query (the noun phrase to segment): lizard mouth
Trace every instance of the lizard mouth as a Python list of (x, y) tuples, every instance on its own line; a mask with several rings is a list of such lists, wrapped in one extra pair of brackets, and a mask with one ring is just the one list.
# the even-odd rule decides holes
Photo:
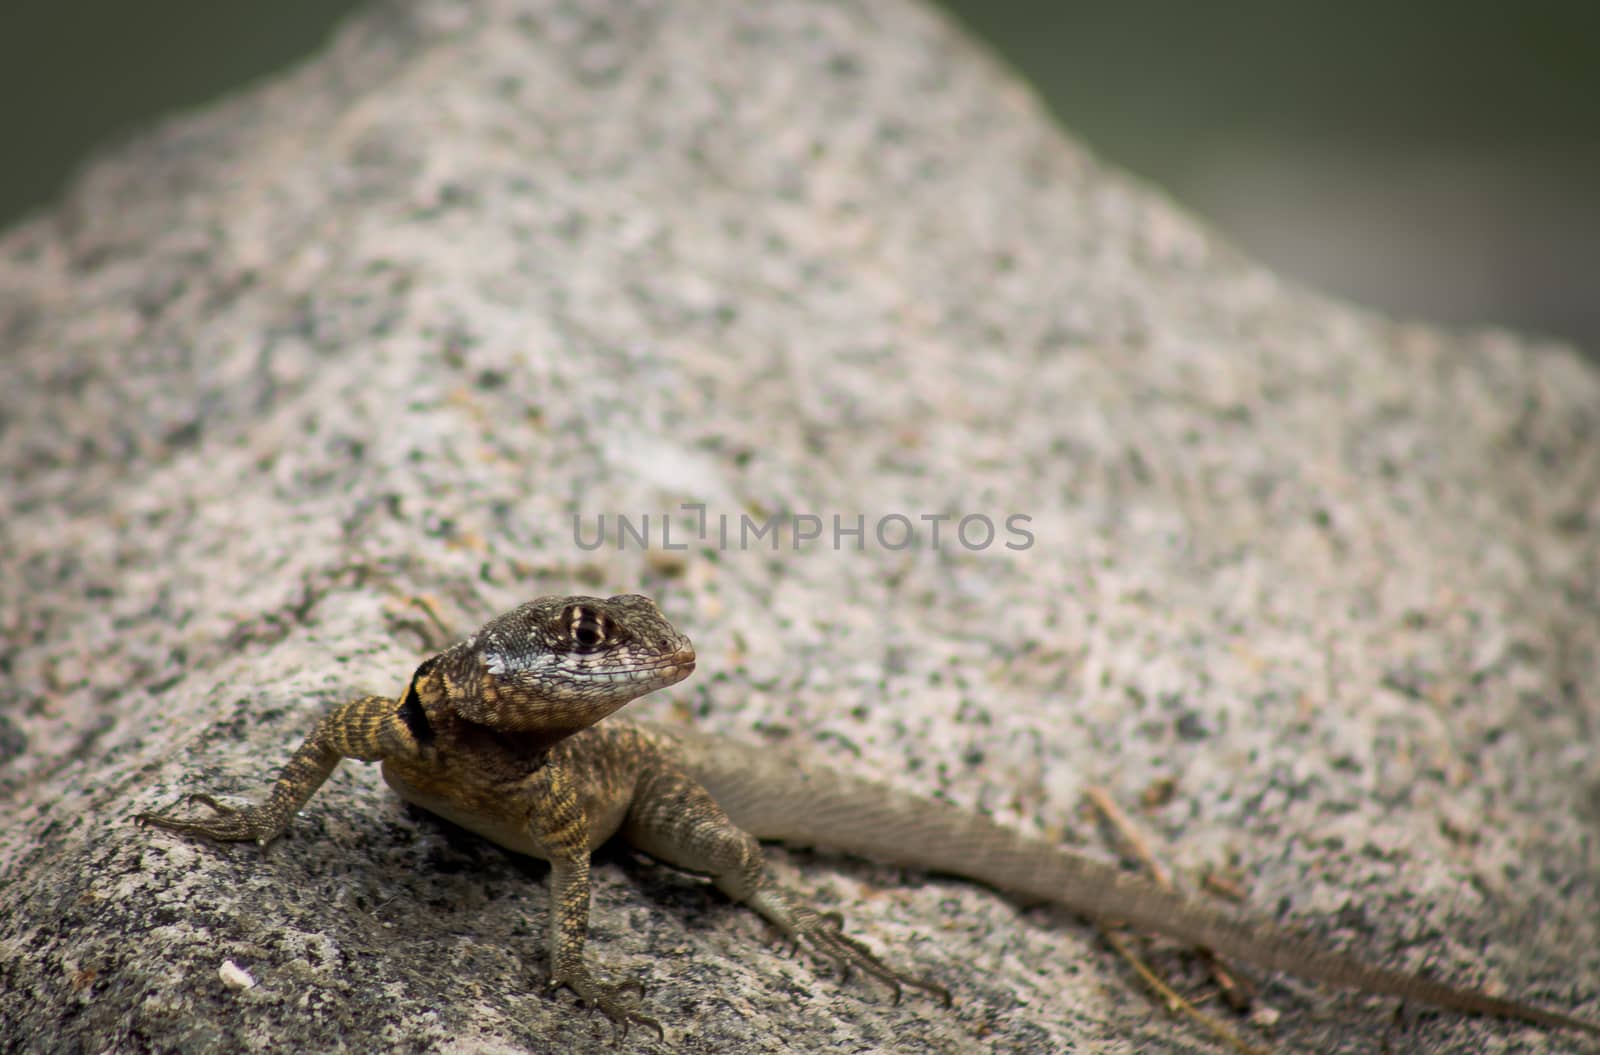
[(695, 670), (697, 658), (692, 647), (686, 647), (648, 664), (600, 672), (593, 676), (601, 680), (658, 681), (664, 685), (683, 680)]
[(662, 664), (662, 668), (677, 672), (679, 680), (685, 678), (695, 670), (697, 658), (692, 646), (686, 646), (667, 658)]
[(689, 677), (695, 670), (697, 658), (692, 646), (686, 646), (666, 657), (658, 664), (653, 673), (665, 676), (667, 684), (677, 683)]

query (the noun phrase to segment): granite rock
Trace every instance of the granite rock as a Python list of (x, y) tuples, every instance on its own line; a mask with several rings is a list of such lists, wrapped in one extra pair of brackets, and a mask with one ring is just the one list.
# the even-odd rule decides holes
[[(1374, 958), (1600, 1017), (1600, 785), (1594, 764), (1600, 656), (1600, 375), (1567, 350), (1499, 333), (1446, 333), (1368, 315), (1283, 282), (1065, 135), (1015, 79), (940, 15), (903, 0), (702, 4), (420, 0), (372, 7), (304, 66), (203, 111), (177, 116), (93, 162), (65, 199), (0, 237), (0, 1048), (32, 1052), (256, 1051), (1189, 1052), (1211, 1042), (1159, 1008), (1087, 925), (954, 880), (778, 849), (772, 868), (893, 962), (949, 985), (953, 1009), (835, 978), (697, 880), (617, 853), (596, 869), (592, 955), (641, 983), (670, 1040), (612, 1030), (544, 988), (541, 870), (403, 808), (368, 765), (343, 765), (271, 852), (193, 842), (131, 822), (193, 790), (258, 795), (325, 707), (357, 692), (398, 690), (422, 652), (422, 601), (462, 631), (527, 597), (554, 592), (649, 592), (698, 643), (701, 673), (634, 711), (800, 749), (1106, 855), (1119, 851), (1081, 806), (1091, 784), (1123, 803), (1182, 883), (1231, 876), (1258, 917), (1291, 921)], [(1267, 975), (1248, 1034), (1285, 1051), (1558, 1051), (1574, 1042), (1534, 1029), (1420, 1011)], [(1194, 959), (1158, 943), (1150, 953), (1186, 992), (1207, 991)]]

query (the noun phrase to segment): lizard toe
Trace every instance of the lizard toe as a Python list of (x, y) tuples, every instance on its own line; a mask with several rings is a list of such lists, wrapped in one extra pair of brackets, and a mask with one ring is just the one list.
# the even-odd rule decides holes
[(608, 1019), (618, 1034), (619, 1039), (624, 1038), (632, 1025), (647, 1027), (656, 1031), (660, 1040), (665, 1040), (664, 1029), (658, 1020), (640, 1011), (637, 1005), (644, 995), (644, 986), (636, 980), (614, 983), (602, 980), (585, 968), (570, 972), (552, 981), (552, 986), (564, 986), (572, 991), (581, 1003)]
[(844, 933), (842, 917), (837, 912), (821, 913), (797, 904), (774, 890), (767, 890), (756, 901), (757, 907), (798, 944), (803, 944), (834, 966), (839, 972), (842, 980), (848, 980), (852, 971), (859, 971), (889, 988), (894, 1002), (898, 1004), (906, 987), (933, 995), (947, 1007), (952, 1003), (949, 991), (942, 986), (915, 975), (900, 971), (886, 964), (863, 943)]

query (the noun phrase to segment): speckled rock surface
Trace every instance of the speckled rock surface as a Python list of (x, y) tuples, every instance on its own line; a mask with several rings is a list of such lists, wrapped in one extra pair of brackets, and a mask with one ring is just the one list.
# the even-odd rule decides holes
[[(397, 691), (419, 656), (416, 596), (463, 628), (544, 592), (649, 592), (696, 639), (702, 673), (635, 711), (798, 747), (1106, 854), (1115, 851), (1081, 808), (1086, 785), (1106, 786), (1183, 880), (1232, 875), (1261, 917), (1290, 919), (1390, 965), (1424, 969), (1600, 1017), (1600, 706), (1600, 377), (1563, 349), (1400, 326), (1317, 299), (1241, 260), (1172, 206), (1089, 157), (960, 32), (907, 2), (705, 4), (440, 1), (374, 9), (307, 66), (213, 109), (177, 118), (94, 165), (60, 207), (0, 236), (0, 1031), (0, 1049), (53, 1052), (230, 1051), (1189, 1052), (1210, 1042), (1156, 1008), (1088, 926), (955, 882), (819, 855), (774, 851), (774, 869), (895, 962), (948, 984), (954, 1008), (884, 994), (775, 947), (764, 926), (693, 879), (619, 855), (597, 868), (592, 952), (640, 981), (671, 1034), (614, 1041), (607, 1026), (543, 992), (541, 871), (402, 808), (369, 766), (345, 764), (269, 854), (190, 842), (129, 821), (194, 789), (259, 794), (324, 707), (358, 691)], [(1415, 1012), (1270, 975), (1260, 997), (1275, 1050), (1537, 1052), (1579, 1048), (1538, 1030)], [(653, 546), (617, 548), (617, 514), (649, 514)], [(1205, 991), (1192, 959), (1156, 948), (1182, 988)], [(742, 515), (782, 534), (738, 545)], [(611, 541), (585, 548), (603, 513)]]

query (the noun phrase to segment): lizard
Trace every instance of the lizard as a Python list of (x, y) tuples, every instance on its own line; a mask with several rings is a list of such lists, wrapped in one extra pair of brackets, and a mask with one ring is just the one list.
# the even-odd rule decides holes
[(402, 798), (504, 847), (549, 861), (548, 977), (626, 1031), (630, 1023), (665, 1032), (642, 1008), (643, 986), (611, 981), (586, 956), (591, 853), (614, 835), (667, 864), (707, 876), (726, 896), (755, 910), (792, 941), (831, 961), (844, 975), (854, 968), (900, 992), (910, 986), (950, 1003), (945, 987), (890, 966), (844, 930), (839, 916), (819, 912), (768, 878), (760, 840), (824, 848), (976, 881), (1028, 903), (1049, 903), (1101, 923), (1117, 922), (1315, 982), (1600, 1036), (1600, 1024), (1505, 997), (1368, 964), (1281, 926), (1252, 921), (958, 807), (730, 740), (675, 726), (606, 718), (630, 701), (688, 678), (697, 665), (693, 646), (645, 596), (546, 597), (520, 605), (422, 662), (397, 698), (367, 695), (339, 705), (322, 718), (259, 803), (237, 808), (203, 792), (186, 797), (211, 812), (198, 818), (171, 811), (140, 813), (137, 819), (164, 829), (225, 842), (271, 843), (344, 758), (381, 763), (383, 778)]

